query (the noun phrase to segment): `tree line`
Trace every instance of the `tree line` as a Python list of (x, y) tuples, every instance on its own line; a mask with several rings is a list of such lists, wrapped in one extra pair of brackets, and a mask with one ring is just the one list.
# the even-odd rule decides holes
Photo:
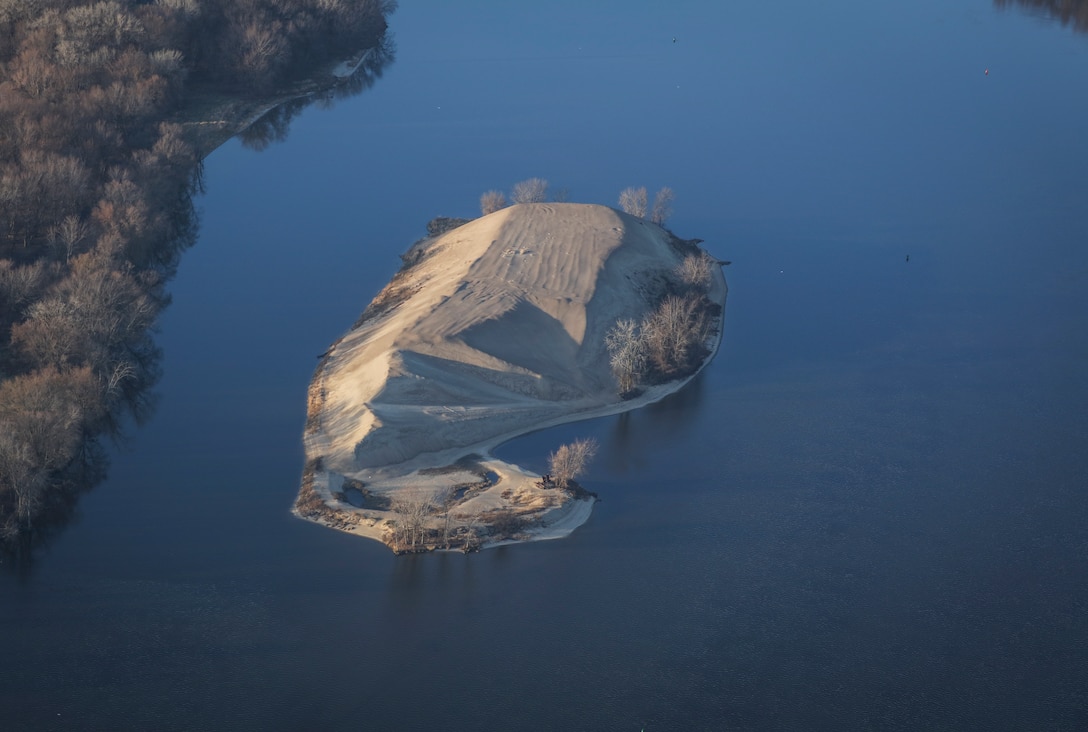
[(169, 120), (195, 101), (217, 95), (266, 95), (345, 55), (382, 43), (390, 0), (0, 0), (0, 544), (12, 545), (33, 535), (40, 520), (69, 502), (98, 460), (95, 437), (116, 431), (125, 414), (146, 415), (148, 388), (157, 378), (159, 353), (150, 335), (167, 298), (164, 286), (197, 231), (191, 196), (201, 188), (201, 159), (184, 127)]
[[(672, 213), (673, 191), (666, 186), (656, 193), (652, 206), (649, 202), (646, 187), (629, 187), (621, 192), (619, 199), (619, 206), (625, 213), (647, 219), (656, 224), (663, 226)], [(495, 189), (484, 192), (480, 198), (481, 214), (485, 216), (507, 207), (512, 204), (537, 203), (549, 201), (549, 184), (546, 179), (535, 177), (514, 184), (509, 199), (503, 191)], [(562, 190), (551, 196), (551, 200), (559, 202), (567, 200), (567, 191)]]

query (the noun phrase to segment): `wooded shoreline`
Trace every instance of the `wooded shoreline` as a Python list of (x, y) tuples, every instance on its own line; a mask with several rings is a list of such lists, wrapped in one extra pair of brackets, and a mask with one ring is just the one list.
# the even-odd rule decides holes
[[(99, 438), (119, 434), (127, 422), (150, 416), (161, 355), (151, 336), (159, 313), (170, 300), (165, 289), (183, 251), (195, 241), (197, 222), (191, 197), (203, 189), (201, 160), (236, 134), (255, 148), (284, 137), (291, 117), (320, 94), (354, 94), (372, 84), (392, 57), (385, 20), (394, 2), (332, 3), (309, 0), (161, 0), (157, 2), (53, 0), (44, 4), (0, 1), (0, 551), (25, 557), (70, 515), (78, 495), (105, 476), (105, 459)], [(347, 59), (355, 75), (336, 75)]]

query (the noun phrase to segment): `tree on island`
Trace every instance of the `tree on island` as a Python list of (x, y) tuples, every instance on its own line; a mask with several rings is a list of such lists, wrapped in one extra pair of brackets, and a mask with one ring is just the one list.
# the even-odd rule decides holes
[(618, 391), (621, 396), (626, 396), (634, 393), (645, 371), (646, 363), (646, 345), (638, 325), (633, 319), (619, 319), (606, 336), (606, 345), (610, 358), (610, 364), (618, 385)]
[(594, 438), (577, 439), (571, 443), (562, 445), (549, 455), (549, 469), (552, 478), (561, 489), (568, 489), (573, 481), (578, 477), (584, 474), (590, 460), (597, 454), (598, 444)]
[(621, 209), (627, 214), (641, 218), (646, 218), (648, 213), (648, 208), (647, 191), (645, 187), (634, 188), (630, 187), (621, 191), (618, 202)]
[(650, 216), (651, 221), (659, 226), (663, 226), (672, 213), (672, 203), (674, 196), (672, 189), (668, 187), (664, 187), (656, 193)]
[(621, 191), (618, 202), (621, 210), (630, 215), (649, 220), (662, 227), (672, 212), (672, 203), (674, 195), (671, 189), (667, 187), (660, 189), (655, 196), (652, 209), (649, 205), (646, 187), (630, 187)]
[(406, 552), (417, 552), (423, 549), (427, 533), (428, 518), (434, 507), (434, 500), (432, 496), (410, 495), (394, 499), (391, 506), (391, 510), (394, 516), (394, 536), (393, 547), (395, 551)]
[(501, 191), (495, 190), (490, 190), (481, 195), (480, 204), (482, 215), (487, 215), (504, 208), (508, 205), (505, 195)]
[(681, 377), (693, 371), (705, 353), (705, 342), (708, 336), (711, 322), (708, 316), (706, 297), (688, 294), (683, 296), (669, 295), (660, 303), (659, 307), (644, 320), (641, 328), (650, 365), (662, 381)]
[(688, 254), (676, 268), (676, 273), (684, 286), (691, 291), (706, 293), (710, 288), (712, 272), (716, 262), (707, 252), (702, 251), (696, 254)]
[(512, 193), (512, 200), (514, 204), (531, 203), (539, 203), (547, 200), (547, 194), (548, 184), (547, 180), (540, 178), (531, 178), (515, 184)]

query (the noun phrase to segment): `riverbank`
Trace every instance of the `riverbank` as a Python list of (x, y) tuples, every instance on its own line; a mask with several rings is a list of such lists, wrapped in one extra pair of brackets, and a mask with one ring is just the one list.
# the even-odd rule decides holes
[(655, 225), (604, 207), (579, 204), (535, 204), (489, 215), (412, 247), (417, 254), (377, 297), (354, 328), (328, 350), (310, 385), (306, 439), (307, 466), (294, 512), (297, 516), (404, 550), (397, 533), (414, 509), (426, 516), (418, 522), (427, 540), (413, 543), (411, 549), (471, 548), (565, 537), (590, 517), (593, 500), (558, 489), (533, 472), (494, 458), (491, 452), (503, 443), (530, 432), (570, 422), (621, 413), (655, 402), (681, 388), (711, 360), (720, 346), (727, 288), (721, 269), (713, 266), (707, 296), (718, 307), (700, 366), (684, 378), (647, 388), (632, 399), (618, 398), (603, 337), (619, 317), (640, 318), (659, 297), (677, 263), (695, 248)]

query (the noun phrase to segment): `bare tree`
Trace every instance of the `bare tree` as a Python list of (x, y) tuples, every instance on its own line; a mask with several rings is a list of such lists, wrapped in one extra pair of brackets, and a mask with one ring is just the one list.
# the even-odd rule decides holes
[(539, 178), (531, 178), (515, 184), (512, 193), (512, 199), (515, 204), (530, 203), (537, 203), (547, 201), (547, 193), (548, 183), (545, 179)]
[(427, 520), (433, 508), (433, 496), (422, 496), (417, 494), (394, 499), (391, 506), (391, 510), (395, 517), (394, 537), (396, 550), (401, 551), (415, 552), (423, 550), (427, 532)]
[(715, 261), (706, 251), (701, 251), (697, 254), (689, 254), (676, 268), (676, 274), (684, 285), (699, 292), (705, 292), (709, 290)]
[(642, 323), (642, 332), (645, 338), (648, 358), (662, 377), (671, 377), (686, 372), (698, 356), (709, 333), (710, 322), (704, 305), (705, 297), (692, 295), (682, 297), (674, 296), (666, 297), (655, 311), (647, 316)]
[[(49, 273), (41, 261), (19, 267), (11, 259), (0, 259), (0, 311), (12, 317), (22, 312), (23, 307), (41, 297), (41, 293), (49, 282)], [(0, 322), (4, 322), (4, 316), (0, 316)]]
[(646, 350), (645, 343), (638, 325), (633, 319), (620, 319), (606, 335), (605, 344), (610, 356), (610, 363), (621, 395), (629, 394), (635, 390), (645, 370), (646, 358)]
[(63, 254), (64, 262), (69, 262), (77, 250), (79, 246), (86, 238), (89, 230), (85, 222), (75, 215), (69, 215), (64, 218), (61, 223), (50, 227), (48, 234), (50, 241), (59, 252)]
[(462, 550), (466, 553), (480, 549), (482, 535), (481, 518), (479, 513), (473, 513), (462, 516), (462, 520), (464, 536), (462, 544)]
[(433, 505), (438, 512), (441, 523), (440, 530), (443, 549), (450, 550), (453, 524), (452, 510), (454, 502), (454, 490), (452, 486), (448, 486), (439, 490), (435, 495), (433, 499)]
[(590, 438), (577, 440), (561, 446), (549, 456), (549, 469), (553, 479), (559, 487), (565, 489), (569, 487), (570, 483), (585, 472), (589, 462), (596, 454), (598, 447), (597, 440)]
[(18, 376), (0, 383), (0, 508), (0, 518), (5, 521), (1, 532), (9, 538), (32, 526), (34, 519), (45, 507), (47, 490), (54, 472), (68, 465), (76, 457), (87, 424), (99, 418), (101, 408), (95, 378), (87, 368), (62, 371), (50, 367), (28, 375)]
[(672, 203), (674, 199), (674, 195), (672, 189), (668, 187), (664, 187), (656, 193), (650, 217), (651, 221), (659, 226), (663, 226), (672, 213)]
[(625, 213), (645, 219), (648, 213), (647, 192), (645, 187), (636, 188), (630, 187), (625, 189), (620, 193), (619, 200), (620, 207)]
[(506, 207), (507, 203), (505, 196), (501, 191), (494, 190), (490, 190), (481, 195), (480, 204), (482, 214), (485, 216)]

